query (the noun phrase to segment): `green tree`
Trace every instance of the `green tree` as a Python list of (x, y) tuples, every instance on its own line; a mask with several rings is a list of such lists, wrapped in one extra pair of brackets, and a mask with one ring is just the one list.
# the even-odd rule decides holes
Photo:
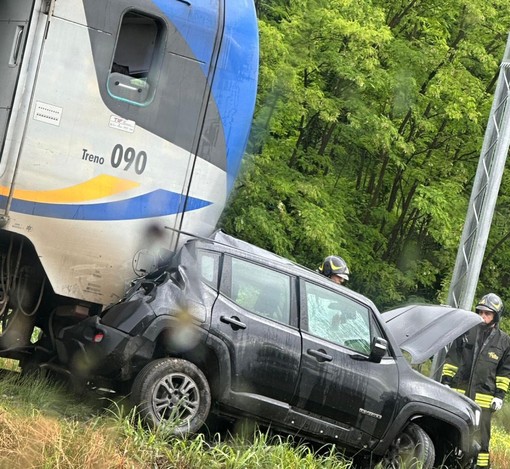
[[(261, 48), (261, 71), (258, 103), (248, 157), (238, 187), (222, 222), (227, 231), (315, 268), (326, 254), (341, 254), (348, 262), (353, 272), (351, 287), (370, 295), (382, 308), (407, 300), (411, 295), (432, 302), (444, 297), (453, 265), (492, 98), (495, 80), (506, 40), (510, 11), (500, 0), (392, 1), (311, 0), (307, 1), (259, 1)], [(500, 239), (507, 232), (501, 220)]]

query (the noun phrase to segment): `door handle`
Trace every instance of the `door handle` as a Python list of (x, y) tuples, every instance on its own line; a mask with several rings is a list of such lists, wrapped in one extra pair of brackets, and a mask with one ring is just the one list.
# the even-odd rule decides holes
[(333, 357), (326, 352), (325, 350), (321, 349), (317, 350), (311, 349), (307, 349), (307, 353), (312, 356), (316, 358), (319, 362), (329, 362), (333, 360)]
[(21, 48), (24, 29), (24, 26), (18, 25), (16, 29), (12, 46), (9, 61), (9, 66), (14, 67), (18, 65), (20, 58)]
[(239, 318), (235, 316), (229, 317), (223, 315), (221, 316), (220, 317), (220, 321), (227, 324), (230, 324), (234, 330), (241, 329), (246, 329), (246, 324), (242, 322)]

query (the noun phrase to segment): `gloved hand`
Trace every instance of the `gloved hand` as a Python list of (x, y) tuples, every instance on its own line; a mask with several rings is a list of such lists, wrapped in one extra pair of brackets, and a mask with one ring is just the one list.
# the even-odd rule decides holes
[(448, 376), (444, 376), (444, 374), (441, 379), (441, 384), (442, 384), (448, 387), (451, 387), (452, 378)]
[(503, 404), (503, 400), (501, 398), (493, 397), (491, 404), (491, 409), (494, 411), (498, 411), (502, 408)]

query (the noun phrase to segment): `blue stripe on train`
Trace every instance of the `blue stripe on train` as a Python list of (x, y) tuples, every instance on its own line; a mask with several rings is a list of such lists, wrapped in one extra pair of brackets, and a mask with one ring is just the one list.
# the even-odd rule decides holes
[[(16, 199), (12, 201), (11, 210), (15, 212), (44, 217), (63, 219), (91, 221), (109, 221), (130, 220), (173, 215), (182, 212), (185, 198), (182, 194), (161, 190), (157, 190), (150, 193), (119, 201), (91, 204), (55, 204), (34, 202)], [(192, 197), (188, 197), (185, 211), (196, 210), (211, 205), (211, 202)], [(5, 200), (6, 196), (0, 198)]]
[[(213, 97), (218, 107), (225, 131), (227, 150), (227, 194), (231, 191), (248, 140), (255, 104), (257, 86), (259, 47), (257, 22), (253, 0), (226, 0), (225, 4), (225, 19), (223, 44), (218, 61), (216, 72), (217, 76), (213, 84)], [(207, 77), (212, 49), (212, 40), (218, 19), (216, 15), (217, 2), (211, 1), (194, 2), (194, 8), (185, 2), (171, 2), (167, 0), (152, 0), (172, 22), (189, 45), (195, 57), (202, 62), (202, 70)], [(196, 28), (211, 33), (203, 35), (196, 33)]]

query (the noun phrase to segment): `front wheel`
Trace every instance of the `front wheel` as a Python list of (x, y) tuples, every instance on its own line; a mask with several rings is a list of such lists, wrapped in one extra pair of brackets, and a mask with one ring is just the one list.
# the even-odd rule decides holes
[(384, 469), (432, 469), (435, 457), (435, 451), (433, 443), (428, 434), (419, 426), (411, 422), (394, 441), (388, 450), (381, 464)]
[(209, 413), (211, 402), (211, 395), (209, 385), (205, 376), (194, 364), (183, 359), (165, 358), (153, 361), (146, 365), (136, 377), (133, 383), (131, 394), (131, 401), (144, 421), (154, 427), (168, 423), (172, 433), (176, 435), (184, 435), (196, 432), (202, 427)]

